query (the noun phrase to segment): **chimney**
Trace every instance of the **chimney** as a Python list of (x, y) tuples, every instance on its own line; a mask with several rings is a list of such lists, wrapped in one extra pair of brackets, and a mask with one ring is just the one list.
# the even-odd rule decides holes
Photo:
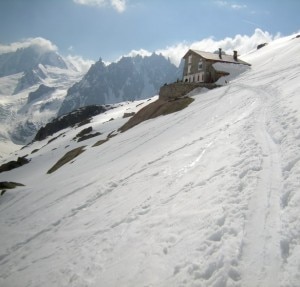
[(219, 48), (219, 57), (221, 60), (222, 56), (222, 50), (223, 49)]
[(238, 59), (237, 51), (233, 51), (234, 55), (233, 53), (233, 58), (236, 62)]

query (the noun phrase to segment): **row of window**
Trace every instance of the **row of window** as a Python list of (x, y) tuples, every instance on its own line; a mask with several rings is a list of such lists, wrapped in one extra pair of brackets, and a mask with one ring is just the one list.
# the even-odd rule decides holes
[[(187, 73), (190, 74), (191, 72), (191, 65), (192, 67), (190, 59), (192, 58), (189, 58), (193, 56), (191, 54), (188, 59), (188, 69)], [(201, 71), (203, 68), (203, 63), (201, 59), (198, 63), (198, 71)]]
[(187, 76), (184, 77), (184, 82), (203, 82), (204, 80), (204, 74), (202, 73), (198, 73), (198, 74)]

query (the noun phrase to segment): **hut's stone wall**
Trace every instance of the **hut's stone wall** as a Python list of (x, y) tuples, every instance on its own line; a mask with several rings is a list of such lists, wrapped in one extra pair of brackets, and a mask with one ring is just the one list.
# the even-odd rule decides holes
[(165, 85), (160, 88), (159, 94), (159, 98), (163, 100), (168, 100), (182, 97), (184, 96), (193, 90), (200, 87), (211, 89), (218, 87), (216, 84), (198, 83), (191, 83), (178, 82), (166, 85)]

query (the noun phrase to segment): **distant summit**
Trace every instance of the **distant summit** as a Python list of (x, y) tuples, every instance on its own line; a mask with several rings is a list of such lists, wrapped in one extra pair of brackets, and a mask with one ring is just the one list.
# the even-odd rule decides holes
[(62, 115), (84, 106), (99, 104), (111, 104), (129, 100), (145, 99), (158, 93), (161, 86), (165, 83), (173, 82), (182, 77), (182, 67), (178, 68), (163, 56), (153, 53), (152, 55), (143, 57), (139, 55), (132, 57), (123, 57), (116, 63), (111, 63), (107, 67), (101, 59), (94, 64), (80, 82), (77, 83), (69, 89), (66, 97), (57, 115)]
[(14, 52), (10, 52), (2, 54), (0, 54), (0, 77), (12, 75), (17, 73), (29, 71), (34, 69), (40, 64), (46, 66), (50, 66), (57, 67), (63, 69), (67, 69), (67, 65), (61, 56), (57, 52), (53, 51), (48, 51), (42, 50), (34, 45), (26, 48), (20, 48)]
[(7, 140), (11, 140), (16, 144), (25, 144), (31, 141), (40, 127), (48, 123), (51, 119), (55, 118), (69, 87), (82, 78), (83, 73), (75, 68), (72, 64), (57, 53), (55, 48), (48, 45), (42, 45), (35, 44), (12, 51), (0, 54), (0, 96), (1, 100), (0, 107), (0, 143)]

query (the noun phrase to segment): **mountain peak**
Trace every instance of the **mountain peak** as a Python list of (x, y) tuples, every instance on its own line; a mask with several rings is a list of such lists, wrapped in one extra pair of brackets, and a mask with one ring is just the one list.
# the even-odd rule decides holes
[(181, 74), (181, 66), (179, 69), (163, 56), (153, 53), (152, 55), (146, 56), (136, 55), (132, 56), (124, 56), (117, 62), (105, 65), (101, 58), (93, 65), (81, 81), (69, 89), (66, 97), (57, 115), (62, 115), (80, 107), (91, 105), (112, 104), (129, 100), (145, 99), (158, 94), (159, 88), (165, 83), (174, 82)]
[(40, 64), (46, 66), (46, 65), (60, 68), (67, 69), (67, 65), (61, 56), (57, 52), (44, 49), (40, 49), (36, 44), (31, 46), (17, 49), (15, 52), (11, 52), (0, 54), (0, 76), (6, 76), (26, 71), (33, 69)]

